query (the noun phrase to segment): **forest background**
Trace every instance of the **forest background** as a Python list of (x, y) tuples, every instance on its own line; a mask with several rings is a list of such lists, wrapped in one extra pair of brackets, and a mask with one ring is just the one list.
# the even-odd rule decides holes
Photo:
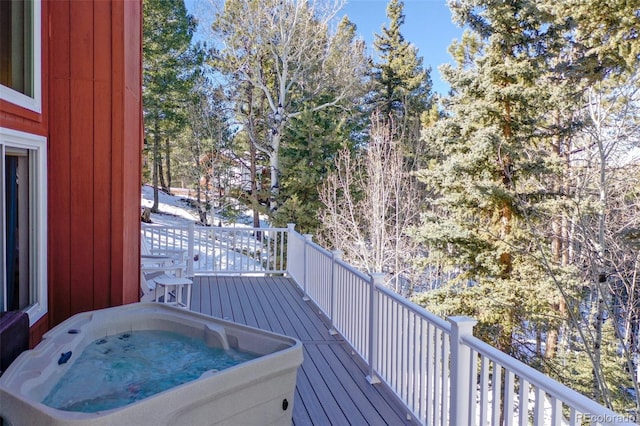
[(153, 210), (158, 210), (158, 189), (189, 188), (205, 225), (211, 225), (212, 211), (230, 216), (249, 207), (258, 227), (260, 214), (267, 214), (275, 227), (294, 222), (302, 233), (312, 233), (325, 247), (342, 251), (344, 259), (367, 272), (385, 272), (388, 286), (438, 315), (469, 315), (479, 320), (475, 333), (487, 342), (619, 412), (640, 413), (638, 385), (640, 316), (640, 148), (638, 3), (624, 0), (449, 0), (453, 20), (465, 30), (460, 40), (453, 40), (449, 49), (454, 61), (439, 68), (451, 89), (445, 97), (432, 92), (431, 74), (415, 46), (403, 37), (404, 2), (389, 0), (386, 23), (369, 48), (347, 17), (339, 19), (340, 0), (230, 0), (210, 3), (208, 39), (194, 41), (198, 20), (188, 13), (183, 0), (144, 0), (143, 85), (146, 165), (144, 179), (156, 188)]

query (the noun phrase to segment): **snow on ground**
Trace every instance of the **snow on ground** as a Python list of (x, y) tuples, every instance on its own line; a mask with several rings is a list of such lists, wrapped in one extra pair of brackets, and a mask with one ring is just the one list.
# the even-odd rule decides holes
[[(196, 211), (181, 197), (172, 196), (162, 191), (158, 191), (159, 207), (160, 213), (151, 213), (151, 222), (166, 225), (187, 225), (185, 224), (196, 222), (198, 218)], [(146, 207), (151, 208), (153, 204), (153, 187), (147, 185), (143, 185), (141, 199), (141, 207)]]
[[(194, 247), (197, 259), (194, 263), (194, 271), (210, 271), (214, 270), (241, 271), (257, 271), (264, 270), (260, 260), (261, 254), (257, 253), (258, 246), (249, 235), (239, 238), (235, 231), (229, 232), (215, 228), (210, 228), (215, 234), (215, 238), (197, 239)], [(198, 224), (199, 217), (195, 208), (182, 196), (173, 196), (159, 190), (159, 213), (151, 213), (151, 220), (153, 224), (183, 229), (190, 224)], [(222, 227), (247, 228), (252, 225), (252, 211), (247, 211), (237, 221), (232, 222), (221, 216), (214, 216), (214, 223), (220, 223)], [(188, 236), (183, 230), (165, 238), (165, 247), (167, 243), (175, 248), (182, 248), (187, 246)], [(141, 203), (142, 208), (153, 206), (153, 188), (147, 185), (142, 186)], [(261, 217), (261, 227), (265, 228), (269, 226), (266, 217)], [(151, 247), (157, 247), (164, 246), (159, 241), (152, 241)]]
[[(167, 225), (184, 226), (190, 223), (198, 223), (199, 217), (196, 209), (188, 202), (187, 197), (170, 195), (159, 189), (158, 194), (159, 204), (158, 208), (161, 213), (151, 213), (151, 217), (152, 223), (163, 225)], [(218, 214), (214, 215), (213, 223), (218, 224), (224, 227), (251, 227), (253, 223), (253, 214), (251, 210), (243, 211), (240, 217), (234, 220), (230, 220)], [(147, 207), (151, 208), (153, 204), (153, 187), (148, 185), (143, 185), (141, 197), (141, 208)], [(260, 215), (260, 228), (267, 228), (270, 226), (266, 215)]]

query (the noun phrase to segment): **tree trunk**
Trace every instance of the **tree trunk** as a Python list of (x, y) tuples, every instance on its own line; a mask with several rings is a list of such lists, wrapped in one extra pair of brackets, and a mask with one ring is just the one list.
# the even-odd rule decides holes
[(257, 150), (254, 144), (250, 142), (250, 170), (251, 190), (251, 194), (252, 200), (251, 200), (253, 215), (253, 228), (260, 228), (259, 213), (258, 207), (259, 205), (259, 192), (257, 180)]
[(151, 210), (154, 214), (159, 212), (159, 198), (158, 189), (159, 179), (160, 155), (160, 148), (159, 127), (158, 120), (155, 120), (154, 127), (153, 150), (153, 170), (152, 174), (153, 192), (153, 204)]
[(279, 187), (279, 152), (278, 154), (280, 135), (273, 135), (272, 150), (269, 155), (270, 163), (270, 204), (269, 208), (272, 213), (276, 211), (278, 207)]
[(166, 184), (165, 190), (170, 193), (170, 188), (172, 188), (172, 177), (171, 166), (170, 143), (169, 138), (165, 138), (165, 165), (167, 179)]

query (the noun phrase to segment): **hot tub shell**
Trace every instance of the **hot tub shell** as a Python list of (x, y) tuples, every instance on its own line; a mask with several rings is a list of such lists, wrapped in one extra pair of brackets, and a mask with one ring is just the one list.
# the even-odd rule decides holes
[[(157, 303), (137, 303), (118, 307), (77, 314), (49, 331), (37, 347), (21, 354), (0, 378), (0, 417), (12, 426), (42, 424), (53, 425), (182, 425), (215, 425), (219, 424), (240, 425), (278, 425), (291, 424), (297, 370), (302, 362), (302, 344), (296, 339)], [(205, 372), (200, 378), (122, 407), (94, 413), (63, 411), (44, 405), (42, 401), (79, 356), (87, 345), (102, 337), (137, 330), (166, 330), (204, 339), (209, 346), (228, 348), (260, 354), (257, 358), (224, 370)], [(69, 351), (73, 353), (67, 364), (57, 365), (60, 355)]]

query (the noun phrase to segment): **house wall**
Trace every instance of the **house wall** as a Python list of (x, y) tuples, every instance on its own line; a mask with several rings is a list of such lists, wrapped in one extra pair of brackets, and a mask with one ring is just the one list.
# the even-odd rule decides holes
[(43, 332), (78, 312), (134, 302), (139, 299), (140, 192), (142, 132), (141, 78), (142, 0), (108, 0), (100, 1), (68, 0), (42, 0), (42, 64), (43, 114), (32, 113), (5, 102), (0, 104), (0, 126), (46, 136), (48, 140), (48, 315), (31, 328), (31, 343), (38, 343)]

